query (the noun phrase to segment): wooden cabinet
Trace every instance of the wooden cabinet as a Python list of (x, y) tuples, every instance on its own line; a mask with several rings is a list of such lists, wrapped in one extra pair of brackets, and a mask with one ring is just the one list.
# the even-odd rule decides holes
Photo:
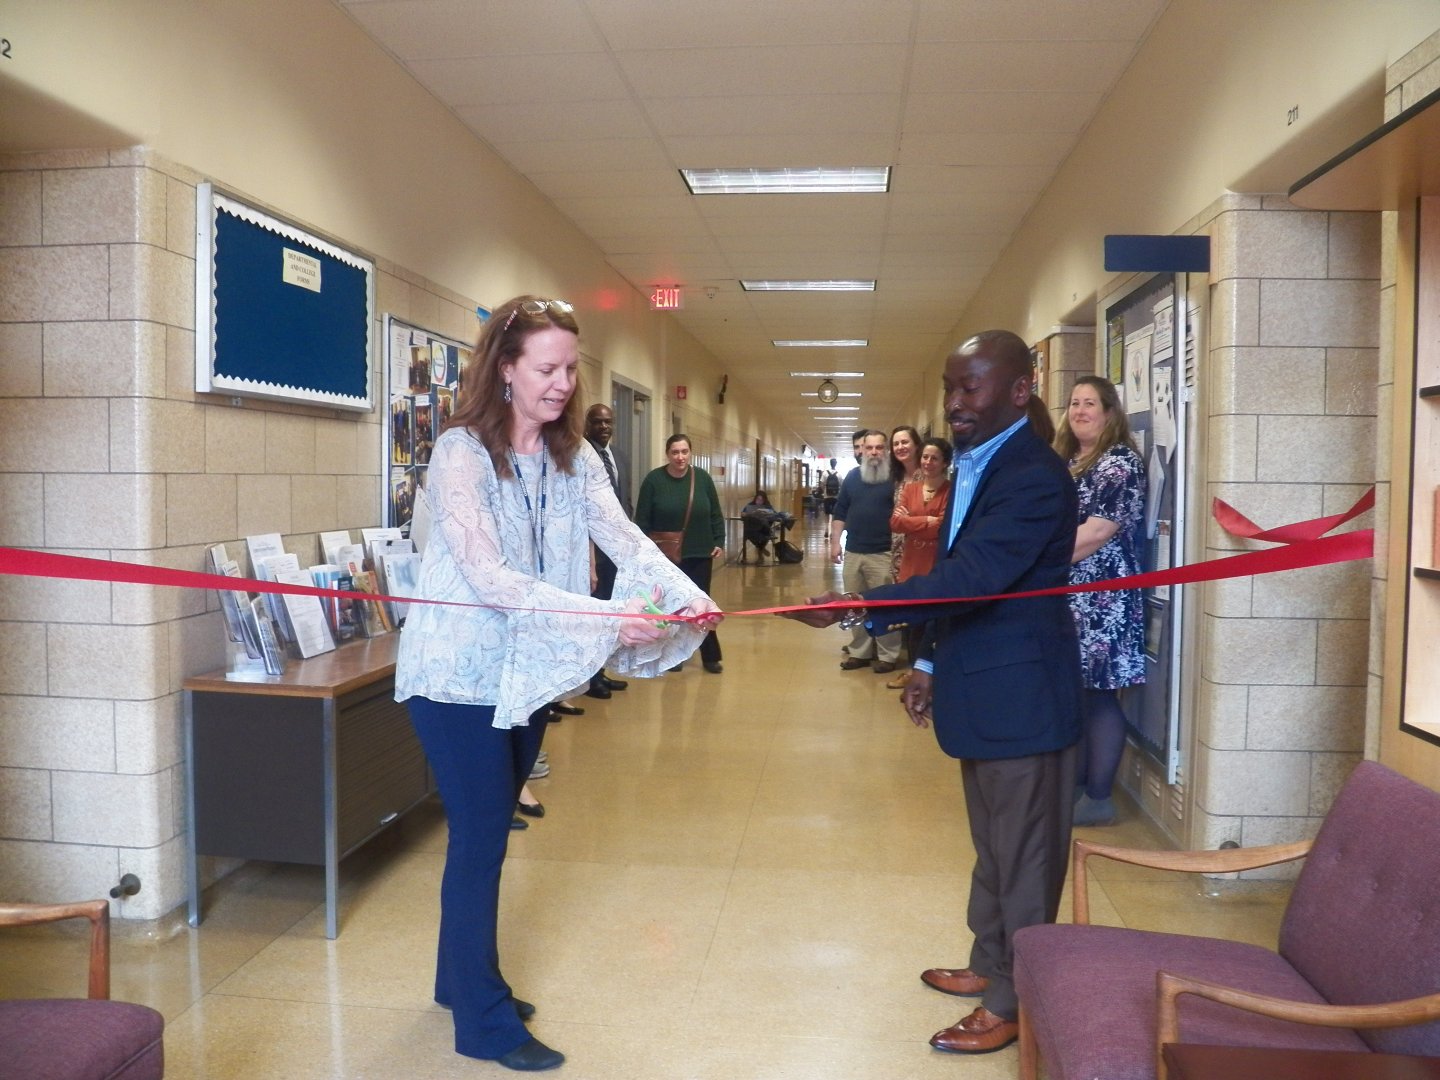
[(1410, 445), (1409, 577), (1405, 610), (1405, 641), (1402, 728), (1431, 741), (1440, 743), (1440, 666), (1435, 657), (1435, 644), (1440, 638), (1440, 530), (1440, 402), (1440, 195), (1419, 198), (1416, 262), (1413, 433)]
[(190, 924), (201, 921), (198, 857), (208, 855), (321, 865), (326, 872), (327, 937), (338, 934), (338, 865), (340, 860), (428, 796), (435, 788), (404, 704), (393, 700), (396, 635), (348, 644), (326, 655), (291, 664), (282, 676), (234, 678), (221, 671), (185, 681)]

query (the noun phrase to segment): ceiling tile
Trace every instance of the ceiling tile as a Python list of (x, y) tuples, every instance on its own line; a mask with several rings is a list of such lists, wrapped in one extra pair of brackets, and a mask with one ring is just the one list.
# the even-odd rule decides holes
[(671, 2), (637, 2), (633, 0), (586, 0), (586, 6), (603, 34), (618, 49), (622, 43), (643, 42), (650, 48), (664, 49), (715, 46), (789, 46), (799, 43), (844, 43), (857, 41), (904, 42), (909, 38), (913, 12), (913, 0), (784, 0), (728, 0), (718, 3), (682, 6)]
[(610, 139), (558, 140), (545, 142), (493, 143), (494, 148), (519, 171), (526, 174), (576, 170), (627, 171), (637, 168), (668, 169), (670, 165), (662, 150), (652, 139)]
[(610, 56), (603, 53), (569, 53), (537, 55), (499, 55), (478, 59), (444, 59), (415, 61), (408, 66), (423, 85), (453, 108), (496, 104), (629, 98), (628, 89)]
[(489, 143), (520, 142), (594, 138), (652, 138), (652, 133), (639, 108), (628, 98), (619, 99), (509, 102), (501, 104), (460, 106), (455, 111), (463, 122)]
[(906, 134), (948, 134), (1042, 132), (1079, 134), (1100, 104), (1101, 93), (1002, 92), (983, 90), (963, 92), (951, 90), (937, 93), (915, 93), (908, 96), (903, 124)]
[[(553, 52), (600, 51), (606, 42), (593, 28), (576, 0), (458, 0), (340, 0), (340, 4), (371, 36), (384, 43), (391, 53), (403, 60), (484, 56), (533, 50)], [(544, 36), (534, 34), (536, 25), (547, 27)]]
[(984, 41), (1113, 40), (1133, 43), (1143, 35), (1168, 0), (965, 0), (964, 4), (950, 0), (921, 0), (917, 36), (922, 41)]
[(826, 95), (757, 95), (706, 97), (648, 97), (641, 104), (660, 135), (689, 137), (880, 133), (898, 137), (903, 98), (899, 93), (856, 94), (839, 93)]
[(896, 163), (900, 167), (924, 165), (1023, 165), (1043, 169), (1047, 177), (1052, 174), (1075, 144), (1077, 136), (1067, 133), (1007, 133), (974, 132), (966, 134), (905, 134)]
[(934, 93), (973, 90), (1043, 92), (1102, 93), (1109, 90), (1136, 48), (1132, 42), (1028, 42), (1013, 43), (973, 42), (939, 43), (922, 42), (916, 45), (910, 86), (915, 93)]
[(811, 45), (750, 48), (705, 48), (617, 51), (616, 59), (636, 93), (643, 99), (724, 96), (884, 93), (899, 93), (903, 87), (908, 48), (902, 44)]

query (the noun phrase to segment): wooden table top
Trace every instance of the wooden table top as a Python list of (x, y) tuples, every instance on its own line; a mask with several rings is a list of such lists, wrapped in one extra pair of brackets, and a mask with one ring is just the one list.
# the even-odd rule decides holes
[(278, 676), (248, 673), (235, 674), (223, 670), (186, 678), (182, 688), (188, 691), (327, 698), (340, 696), (394, 674), (400, 633), (393, 632), (374, 638), (344, 643), (331, 652), (307, 659), (287, 662), (285, 672)]

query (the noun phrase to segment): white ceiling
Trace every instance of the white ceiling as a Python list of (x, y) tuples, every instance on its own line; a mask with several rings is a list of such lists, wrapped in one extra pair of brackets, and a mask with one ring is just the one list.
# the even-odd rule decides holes
[[(756, 392), (803, 442), (829, 452), (850, 442), (824, 433), (801, 390), (813, 391), (819, 380), (788, 378), (789, 370), (864, 370), (866, 378), (842, 381), (841, 390), (863, 390), (858, 417), (834, 426), (893, 426), (923, 373), (932, 369), (960, 312), (1130, 60), (1167, 0), (710, 0), (335, 0), (373, 38), (600, 246), (615, 269), (642, 291), (658, 284), (684, 284), (687, 306), (674, 317), (719, 359), (732, 381)], [(872, 195), (690, 196), (679, 168), (877, 165), (894, 165), (890, 192)], [(744, 293), (739, 278), (877, 278), (876, 292), (826, 295)], [(869, 338), (868, 349), (777, 349), (776, 338)]]

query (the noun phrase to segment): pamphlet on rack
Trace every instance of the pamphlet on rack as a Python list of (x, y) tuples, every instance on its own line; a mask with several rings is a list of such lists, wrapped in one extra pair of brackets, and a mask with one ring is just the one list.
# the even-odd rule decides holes
[[(335, 645), (320, 597), (312, 595), (292, 595), (286, 594), (281, 596), (300, 656), (306, 658), (335, 650)], [(283, 584), (305, 586), (312, 586), (313, 582), (309, 574), (297, 567), (293, 569), (278, 569), (274, 571), (276, 581)]]
[(265, 671), (269, 675), (280, 675), (284, 674), (285, 660), (284, 652), (275, 631), (275, 626), (266, 608), (259, 597), (251, 602), (250, 607), (262, 647)]
[(383, 544), (390, 542), (401, 541), (405, 543), (403, 530), (399, 527), (373, 527), (361, 529), (363, 545), (372, 569), (377, 569), (375, 560)]
[(324, 562), (339, 565), (339, 551), (341, 547), (352, 543), (351, 533), (347, 530), (321, 532), (319, 536)]
[[(364, 636), (375, 637), (395, 629), (385, 605), (377, 599), (366, 599), (357, 603), (363, 622)], [(349, 569), (354, 591), (375, 594), (379, 593), (374, 572), (362, 570), (359, 563), (351, 563)]]
[[(422, 556), (412, 551), (383, 554), (379, 557), (383, 591), (388, 595), (412, 598), (418, 596), (418, 582)], [(396, 601), (389, 602), (392, 620), (397, 626), (404, 622), (409, 605)]]
[[(227, 643), (227, 678), (263, 674), (263, 650), (251, 610), (249, 592), (241, 590), (217, 589), (218, 601), (226, 627)], [(239, 579), (241, 575), (238, 563), (229, 557), (224, 544), (217, 544), (209, 548), (207, 555), (211, 572)]]
[[(264, 598), (282, 645), (287, 649), (298, 641), (282, 594), (265, 593)], [(286, 553), (262, 559), (262, 580), (279, 581), (278, 574), (300, 570), (298, 556), (292, 553)]]
[[(324, 597), (324, 609), (334, 640), (338, 643), (364, 636), (356, 601), (350, 598), (338, 597)], [(353, 584), (348, 573), (340, 566), (326, 563), (310, 567), (308, 572), (315, 586), (339, 591), (353, 591)]]

